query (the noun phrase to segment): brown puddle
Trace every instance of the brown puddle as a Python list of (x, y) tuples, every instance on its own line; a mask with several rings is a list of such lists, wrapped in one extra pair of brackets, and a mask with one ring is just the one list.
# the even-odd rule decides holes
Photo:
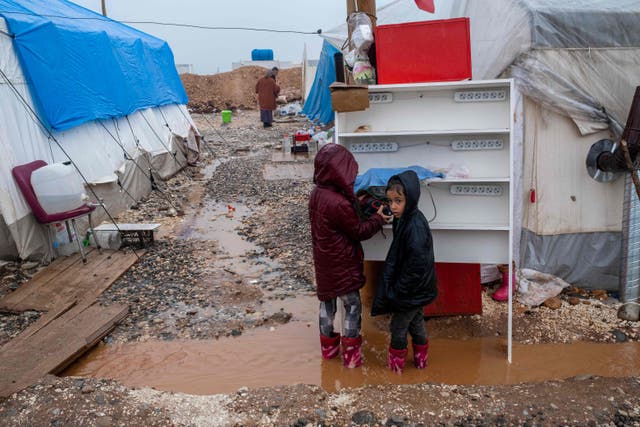
[(640, 375), (640, 343), (607, 344), (589, 343), (524, 345), (514, 344), (512, 365), (506, 362), (506, 346), (504, 340), (495, 338), (477, 338), (465, 340), (433, 339), (430, 346), (428, 369), (418, 370), (412, 366), (410, 350), (404, 374), (397, 376), (385, 368), (388, 342), (387, 334), (380, 331), (367, 332), (365, 327), (363, 351), (365, 362), (360, 369), (344, 369), (339, 358), (328, 361), (321, 360), (316, 322), (293, 322), (275, 328), (250, 330), (239, 337), (207, 341), (184, 341), (133, 343), (120, 345), (100, 345), (64, 372), (63, 375), (116, 379), (129, 386), (150, 386), (160, 390), (198, 394), (210, 394), (234, 392), (244, 385), (251, 388), (301, 383), (318, 385), (331, 392), (345, 388), (382, 384), (411, 384), (428, 382), (454, 384), (509, 384), (557, 379), (586, 374), (613, 377)]

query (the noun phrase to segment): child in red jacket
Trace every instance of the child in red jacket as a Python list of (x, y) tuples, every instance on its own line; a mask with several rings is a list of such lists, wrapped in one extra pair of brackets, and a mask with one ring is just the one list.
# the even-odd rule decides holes
[[(362, 365), (361, 350), (361, 303), (359, 291), (366, 283), (363, 271), (363, 252), (360, 241), (368, 239), (374, 235), (390, 217), (383, 216), (382, 207), (367, 220), (361, 221), (357, 209), (357, 200), (354, 193), (354, 184), (358, 170), (358, 166), (353, 156), (345, 147), (335, 144), (327, 144), (316, 155), (314, 165), (314, 180), (315, 186), (310, 195), (309, 206), (317, 295), (320, 301), (319, 320), (321, 349), (323, 358), (330, 359), (339, 355), (341, 341), (344, 366), (351, 368)], [(337, 306), (338, 297), (342, 302), (346, 312), (343, 336), (335, 332), (333, 327)]]

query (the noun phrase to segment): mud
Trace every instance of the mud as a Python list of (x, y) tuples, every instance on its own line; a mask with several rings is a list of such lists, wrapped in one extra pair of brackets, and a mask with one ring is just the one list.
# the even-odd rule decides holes
[[(313, 156), (288, 158), (279, 145), (283, 135), (300, 124), (279, 124), (268, 132), (259, 128), (257, 113), (235, 111), (233, 123), (224, 127), (213, 116), (194, 116), (206, 139), (201, 168), (190, 168), (166, 184), (166, 196), (186, 214), (171, 215), (166, 199), (152, 193), (150, 209), (145, 203), (122, 217), (163, 223), (159, 240), (141, 261), (101, 296), (101, 303), (128, 302), (132, 313), (100, 346), (66, 373), (83, 377), (48, 377), (35, 385), (0, 402), (0, 425), (201, 425), (216, 426), (397, 425), (640, 425), (640, 385), (638, 369), (638, 323), (622, 321), (615, 317), (619, 303), (582, 294), (577, 305), (568, 300), (575, 295), (561, 295), (559, 308), (514, 306), (514, 364), (505, 363), (506, 305), (492, 301), (490, 286), (482, 295), (483, 315), (430, 318), (426, 324), (432, 340), (429, 368), (419, 372), (409, 364), (402, 377), (384, 370), (388, 318), (365, 319), (365, 363), (361, 369), (345, 370), (338, 359), (322, 361), (319, 354), (306, 198), (312, 184), (307, 171)], [(91, 376), (119, 378), (116, 382)], [(237, 208), (230, 216), (228, 205)], [(629, 342), (613, 344), (622, 338)]]

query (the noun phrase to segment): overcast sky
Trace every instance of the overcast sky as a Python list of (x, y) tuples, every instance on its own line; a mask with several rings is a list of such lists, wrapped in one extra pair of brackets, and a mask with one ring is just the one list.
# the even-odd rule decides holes
[[(179, 0), (106, 0), (108, 17), (121, 21), (152, 21), (210, 26), (265, 28), (314, 32), (318, 29), (328, 30), (344, 22), (346, 15), (346, 0)], [(317, 35), (281, 34), (249, 31), (211, 30), (169, 27), (149, 24), (130, 24), (138, 29), (163, 39), (169, 43), (173, 51), (176, 63), (192, 64), (196, 74), (209, 74), (231, 70), (231, 62), (250, 59), (252, 49), (273, 49), (275, 60), (299, 62), (306, 42), (309, 59), (318, 59), (323, 40)], [(101, 0), (71, 0), (76, 3), (101, 14)], [(387, 4), (392, 0), (377, 0), (377, 8)]]

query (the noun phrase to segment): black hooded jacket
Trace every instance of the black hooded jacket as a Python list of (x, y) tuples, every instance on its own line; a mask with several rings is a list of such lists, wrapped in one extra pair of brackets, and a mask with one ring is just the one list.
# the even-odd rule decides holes
[(400, 312), (427, 305), (437, 297), (437, 291), (433, 245), (431, 232), (427, 220), (417, 206), (420, 195), (420, 182), (415, 172), (410, 170), (395, 176), (401, 180), (405, 190), (406, 204), (405, 209), (401, 218), (393, 220), (393, 239), (385, 261), (382, 277), (378, 286), (371, 313), (374, 316), (387, 313)]

